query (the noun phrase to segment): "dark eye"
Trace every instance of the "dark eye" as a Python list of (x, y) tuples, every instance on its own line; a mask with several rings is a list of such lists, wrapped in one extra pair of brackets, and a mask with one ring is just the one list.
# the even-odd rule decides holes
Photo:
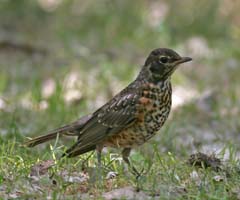
[(162, 56), (164, 57), (160, 57), (159, 61), (162, 63), (164, 63), (164, 64), (168, 62), (169, 58), (168, 60), (168, 57)]

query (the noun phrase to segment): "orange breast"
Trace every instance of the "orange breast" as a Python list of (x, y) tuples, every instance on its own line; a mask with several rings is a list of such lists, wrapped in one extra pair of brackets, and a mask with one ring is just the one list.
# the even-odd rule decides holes
[(118, 134), (112, 136), (107, 139), (103, 144), (107, 147), (122, 147), (127, 148), (127, 147), (131, 148), (135, 146), (141, 145), (145, 141), (143, 136), (142, 136), (140, 132), (135, 132), (131, 127), (124, 130)]

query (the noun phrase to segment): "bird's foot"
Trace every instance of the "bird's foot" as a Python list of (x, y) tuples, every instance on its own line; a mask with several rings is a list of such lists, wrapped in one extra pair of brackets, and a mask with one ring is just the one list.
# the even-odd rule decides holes
[(142, 168), (140, 172), (133, 166), (131, 167), (132, 169), (132, 173), (136, 178), (137, 181), (141, 176), (145, 175), (144, 174), (144, 168)]

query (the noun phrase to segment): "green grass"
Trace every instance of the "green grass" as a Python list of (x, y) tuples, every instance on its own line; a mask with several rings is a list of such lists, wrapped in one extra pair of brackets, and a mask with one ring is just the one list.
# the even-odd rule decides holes
[[(118, 159), (111, 161), (112, 153), (105, 153), (103, 163), (110, 170), (116, 171), (120, 174), (116, 178), (110, 181), (103, 179), (101, 188), (94, 179), (96, 175), (93, 171), (96, 166), (96, 158), (93, 154), (87, 162), (85, 168), (91, 177), (87, 183), (69, 183), (58, 173), (65, 171), (71, 175), (75, 173), (80, 174), (82, 166), (81, 161), (88, 157), (87, 155), (81, 156), (81, 160), (77, 159), (67, 159), (57, 160), (54, 166), (44, 175), (40, 176), (37, 181), (29, 177), (31, 167), (42, 160), (55, 159), (56, 154), (63, 150), (56, 149), (52, 151), (48, 148), (39, 152), (20, 147), (18, 142), (10, 141), (1, 146), (0, 171), (0, 181), (5, 192), (1, 192), (1, 196), (6, 199), (9, 195), (18, 194), (22, 199), (29, 198), (45, 198), (50, 196), (54, 199), (64, 198), (64, 199), (84, 193), (92, 194), (96, 198), (101, 198), (101, 194), (112, 189), (127, 186), (134, 186), (149, 195), (161, 199), (236, 199), (239, 191), (239, 161), (235, 159), (235, 150), (230, 151), (230, 159), (221, 166), (221, 170), (217, 172), (208, 168), (198, 168), (188, 165), (184, 157), (180, 157), (173, 153), (163, 153), (159, 151), (157, 145), (153, 145), (153, 153), (150, 158), (145, 157), (139, 153), (134, 153), (132, 160), (134, 164), (140, 168), (144, 167), (147, 172), (137, 181), (131, 173), (123, 171), (123, 164), (119, 163)], [(190, 176), (193, 172), (198, 174), (197, 177)], [(215, 180), (215, 176), (220, 176), (221, 180)], [(226, 150), (233, 147), (229, 146)]]
[[(239, 29), (234, 20), (223, 16), (218, 11), (219, 1), (215, 1), (210, 5), (206, 0), (197, 6), (187, 0), (177, 7), (174, 0), (168, 2), (169, 12), (156, 27), (151, 25), (150, 4), (142, 0), (137, 7), (130, 1), (123, 1), (110, 4), (107, 0), (100, 4), (95, 4), (95, 0), (80, 6), (74, 1), (65, 1), (55, 10), (51, 12), (43, 10), (37, 3), (26, 1), (20, 4), (10, 0), (0, 4), (0, 25), (1, 29), (0, 48), (0, 104), (4, 102), (0, 108), (0, 199), (16, 198), (21, 199), (72, 199), (87, 198), (104, 199), (104, 195), (116, 189), (131, 187), (154, 199), (240, 199), (240, 168), (239, 157), (240, 153), (239, 140), (240, 121), (239, 80), (240, 73)], [(120, 150), (109, 149), (103, 153), (104, 178), (109, 171), (116, 171), (119, 176), (110, 180), (97, 181), (96, 154), (89, 153), (73, 159), (59, 158), (65, 149), (74, 143), (75, 139), (71, 138), (60, 139), (31, 149), (21, 146), (28, 137), (33, 137), (73, 121), (86, 114), (91, 113), (134, 79), (150, 50), (160, 46), (166, 46), (184, 52), (188, 56), (193, 56), (193, 62), (178, 69), (172, 78), (174, 91), (179, 87), (186, 91), (194, 91), (197, 95), (173, 110), (166, 124), (156, 136), (141, 147), (132, 151), (131, 160), (138, 170), (144, 169), (144, 175), (137, 181), (121, 160)], [(216, 155), (222, 161), (221, 170), (217, 171), (210, 168), (200, 168), (189, 165), (187, 161), (191, 154), (198, 151)], [(194, 54), (189, 46), (188, 39), (199, 36), (205, 39), (210, 51), (209, 55)], [(20, 49), (2, 48), (1, 40), (33, 46), (36, 52), (28, 53)], [(30, 176), (35, 166), (48, 160), (53, 160), (54, 164), (42, 176)], [(50, 97), (43, 97), (42, 88), (48, 78), (55, 82), (55, 89)], [(65, 101), (66, 92), (73, 89), (80, 91), (82, 96), (70, 104)], [(68, 76), (77, 75), (77, 81), (70, 88)], [(78, 180), (85, 176), (89, 176), (85, 182), (71, 182), (70, 179)], [(47, 52), (43, 55), (38, 49), (43, 49)], [(74, 10), (81, 7), (79, 13)], [(47, 109), (41, 106), (48, 104)], [(26, 15), (26, 8), (30, 12)], [(19, 16), (23, 20), (19, 23)], [(158, 8), (157, 4), (152, 8)]]
[[(47, 100), (48, 108), (44, 110), (39, 109), (39, 104), (43, 99), (41, 92), (43, 79), (38, 76), (30, 87), (25, 83), (20, 82), (17, 86), (23, 92), (18, 92), (11, 96), (3, 90), (2, 94), (8, 96), (7, 107), (0, 113), (1, 121), (0, 175), (1, 193), (2, 199), (16, 196), (20, 198), (40, 198), (66, 199), (76, 198), (84, 194), (99, 199), (107, 192), (114, 189), (132, 186), (152, 197), (162, 199), (239, 199), (239, 189), (240, 171), (238, 138), (239, 122), (237, 117), (239, 114), (238, 87), (235, 83), (239, 74), (239, 69), (229, 69), (216, 58), (203, 64), (208, 67), (189, 66), (177, 71), (173, 78), (173, 89), (178, 85), (189, 86), (202, 93), (207, 89), (215, 91), (206, 99), (201, 96), (173, 110), (169, 119), (158, 135), (140, 148), (135, 150), (131, 156), (132, 163), (140, 170), (144, 168), (144, 175), (137, 181), (122, 162), (119, 150), (110, 149), (103, 155), (104, 171), (104, 178), (109, 170), (119, 173), (117, 177), (112, 180), (103, 180), (100, 185), (96, 178), (96, 155), (91, 153), (72, 159), (59, 159), (63, 151), (75, 141), (71, 139), (59, 140), (31, 149), (21, 146), (22, 142), (26, 141), (28, 137), (34, 136), (74, 120), (83, 115), (95, 109), (94, 104), (101, 94), (104, 101), (111, 96), (113, 91), (109, 86), (109, 82), (118, 75), (124, 80), (114, 80), (123, 87), (127, 84), (127, 80), (131, 80), (134, 72), (126, 75), (126, 82), (124, 78), (124, 69), (114, 69), (115, 64), (108, 62), (101, 64), (100, 74), (95, 74), (94, 69), (89, 69), (82, 72), (80, 68), (76, 71), (84, 74), (82, 79), (87, 81), (92, 74), (102, 81), (95, 85), (89, 85), (90, 91), (83, 87), (83, 98), (77, 103), (68, 105), (64, 101), (64, 86), (60, 79), (65, 77), (60, 71), (60, 78), (56, 77), (56, 89), (52, 96)], [(210, 168), (199, 168), (188, 165), (187, 161), (191, 153), (204, 150), (210, 155), (218, 148), (217, 156), (222, 160), (222, 170), (216, 172)], [(55, 165), (36, 180), (30, 177), (32, 167), (45, 160), (54, 160)], [(83, 171), (90, 177), (86, 183), (72, 183), (66, 180), (61, 173), (65, 172), (74, 177), (81, 177)], [(24, 107), (19, 102), (27, 96), (31, 103), (31, 107)], [(11, 75), (6, 71), (6, 81), (11, 80)], [(210, 66), (219, 65), (217, 72)], [(205, 78), (198, 77), (199, 74), (204, 74)], [(218, 175), (221, 181), (214, 180)], [(186, 68), (192, 68), (191, 74)], [(110, 77), (109, 73), (117, 73)], [(8, 84), (4, 83), (2, 89)], [(128, 67), (126, 61), (126, 72)], [(227, 58), (220, 58), (224, 61)], [(77, 65), (72, 62), (72, 66)], [(197, 177), (192, 175), (197, 173)], [(84, 162), (84, 170), (82, 170)]]

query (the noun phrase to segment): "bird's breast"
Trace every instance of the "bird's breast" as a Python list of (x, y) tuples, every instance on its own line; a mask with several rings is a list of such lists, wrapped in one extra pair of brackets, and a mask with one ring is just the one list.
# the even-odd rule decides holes
[(151, 86), (145, 88), (142, 92), (141, 96), (139, 99), (137, 109), (138, 110), (137, 115), (137, 121), (131, 126), (123, 130), (119, 133), (112, 136), (105, 142), (105, 146), (120, 147), (132, 147), (141, 145), (157, 133), (163, 125), (168, 117), (171, 107), (171, 85), (167, 85), (166, 87), (158, 87), (153, 85), (149, 85)]
[(139, 109), (141, 114), (138, 116), (140, 116), (139, 120), (140, 122), (138, 127), (141, 129), (146, 140), (153, 136), (163, 125), (167, 119), (171, 109), (171, 104), (172, 100), (171, 99), (172, 91), (170, 82), (165, 84), (164, 84), (160, 86), (151, 84), (148, 88), (143, 90), (142, 95), (142, 96), (139, 100), (141, 109)]

